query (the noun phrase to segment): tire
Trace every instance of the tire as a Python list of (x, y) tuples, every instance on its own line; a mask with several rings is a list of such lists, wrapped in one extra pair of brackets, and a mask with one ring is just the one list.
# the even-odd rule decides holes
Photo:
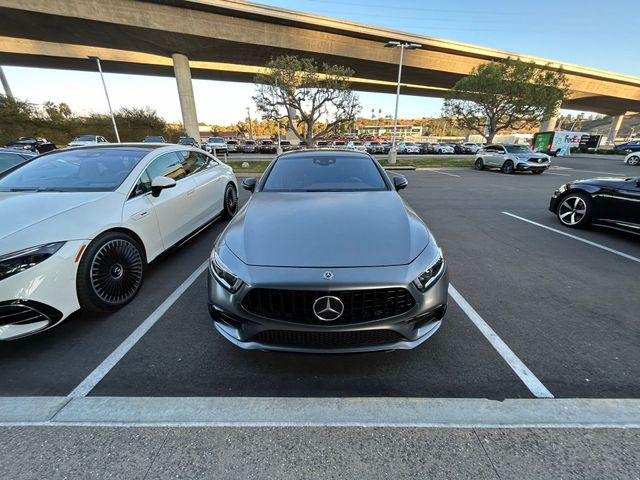
[(581, 193), (572, 193), (562, 198), (557, 208), (556, 214), (559, 220), (562, 224), (571, 228), (586, 228), (590, 225), (591, 221), (592, 201), (590, 197)]
[(79, 264), (76, 284), (79, 303), (83, 309), (96, 312), (106, 312), (118, 310), (133, 300), (141, 288), (144, 276), (145, 260), (142, 247), (135, 239), (125, 233), (117, 232), (106, 232), (92, 241), (85, 251)]
[(482, 158), (479, 158), (475, 160), (474, 164), (474, 168), (477, 170), (484, 170), (485, 167), (483, 162)]
[(628, 165), (631, 165), (636, 166), (640, 164), (640, 156), (638, 155), (631, 155), (627, 161)]
[(515, 172), (515, 168), (513, 162), (514, 161), (508, 160), (503, 163), (503, 164), (501, 168), (502, 173), (508, 174), (512, 174)]
[(238, 207), (238, 197), (236, 189), (233, 184), (228, 184), (225, 190), (223, 201), (223, 210), (222, 215), (223, 219), (229, 220), (234, 217), (237, 211)]

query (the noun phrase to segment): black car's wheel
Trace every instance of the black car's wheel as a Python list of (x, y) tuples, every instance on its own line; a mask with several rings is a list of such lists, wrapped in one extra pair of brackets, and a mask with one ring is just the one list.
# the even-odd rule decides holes
[(628, 158), (627, 163), (630, 165), (636, 166), (640, 164), (640, 156), (638, 155), (633, 155)]
[(579, 193), (574, 193), (563, 198), (557, 209), (557, 216), (561, 223), (572, 228), (585, 228), (590, 224), (591, 212), (591, 199), (586, 195)]
[(225, 190), (224, 198), (223, 219), (230, 219), (234, 217), (237, 211), (238, 205), (238, 197), (236, 189), (232, 184), (228, 184)]
[(544, 170), (532, 170), (532, 173), (535, 174), (542, 174)]
[(87, 248), (83, 255), (79, 265), (76, 283), (79, 302), (82, 308), (94, 311), (111, 311), (119, 309), (128, 303), (136, 296), (142, 284), (145, 262), (142, 248), (135, 239), (128, 235), (120, 232), (107, 232), (94, 240)]
[(503, 164), (501, 169), (502, 173), (508, 174), (512, 174), (515, 172), (515, 168), (513, 162), (510, 160), (506, 160)]
[(475, 160), (474, 167), (477, 170), (484, 170), (485, 167), (482, 159), (480, 158), (479, 158)]

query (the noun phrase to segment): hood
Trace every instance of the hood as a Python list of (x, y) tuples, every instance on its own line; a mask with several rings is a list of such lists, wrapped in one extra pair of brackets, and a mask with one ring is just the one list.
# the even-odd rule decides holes
[[(0, 192), (0, 249), (0, 254), (27, 247), (31, 245), (56, 241), (86, 238), (91, 238), (98, 224), (102, 225), (121, 221), (121, 198), (116, 200), (121, 195), (111, 192)], [(96, 219), (95, 211), (104, 212)], [(116, 208), (118, 200), (120, 204), (120, 208)]]
[(514, 155), (519, 158), (540, 158), (547, 159), (550, 157), (549, 156), (543, 153), (531, 151), (529, 152), (523, 152), (515, 154)]
[(430, 242), (430, 232), (415, 213), (407, 208), (401, 198), (393, 191), (379, 192), (313, 192), (291, 193), (261, 192), (255, 193), (246, 206), (229, 225), (222, 239), (230, 250), (245, 263), (256, 266), (309, 267), (358, 267), (403, 265), (412, 262)]
[(609, 187), (615, 188), (626, 182), (627, 178), (625, 177), (599, 177), (595, 178), (581, 180), (578, 180), (570, 182), (573, 185), (589, 185)]

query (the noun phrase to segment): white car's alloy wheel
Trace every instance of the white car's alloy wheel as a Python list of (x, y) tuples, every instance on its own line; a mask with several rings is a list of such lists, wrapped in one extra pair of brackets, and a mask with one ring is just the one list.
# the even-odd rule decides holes
[(633, 155), (628, 158), (627, 163), (630, 165), (637, 166), (639, 163), (640, 165), (640, 156), (638, 155)]

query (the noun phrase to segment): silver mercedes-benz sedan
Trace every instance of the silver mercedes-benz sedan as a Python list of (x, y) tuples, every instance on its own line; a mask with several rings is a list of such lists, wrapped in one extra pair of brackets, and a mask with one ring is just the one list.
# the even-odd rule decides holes
[(314, 150), (285, 153), (273, 160), (260, 180), (245, 179), (242, 186), (254, 194), (218, 238), (210, 258), (209, 279), (209, 310), (216, 329), (227, 339), (242, 348), (319, 353), (356, 352), (415, 348), (436, 332), (446, 312), (448, 283), (447, 266), (441, 250), (423, 222), (403, 201), (396, 191), (408, 186), (405, 178), (396, 176), (391, 180), (377, 162), (367, 152)]

